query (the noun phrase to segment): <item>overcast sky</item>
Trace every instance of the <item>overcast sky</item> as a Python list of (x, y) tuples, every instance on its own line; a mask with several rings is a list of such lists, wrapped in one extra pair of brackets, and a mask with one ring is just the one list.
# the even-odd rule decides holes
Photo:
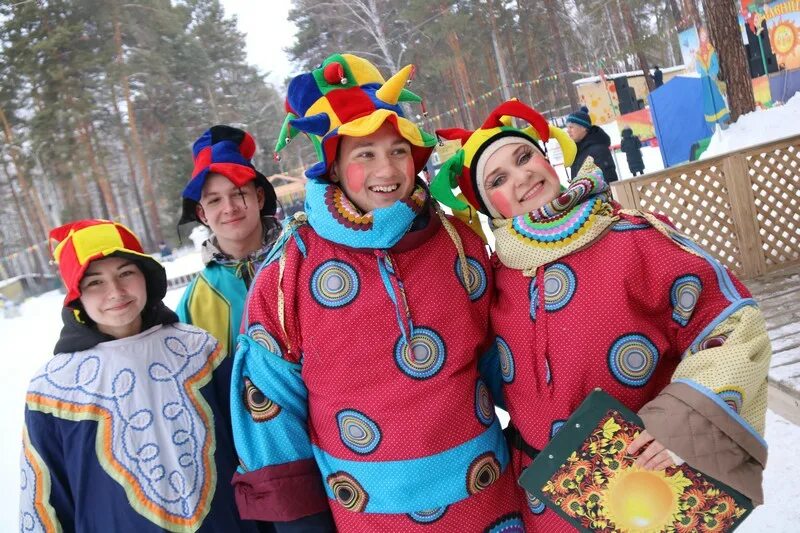
[(247, 41), (247, 53), (249, 62), (257, 66), (264, 72), (271, 72), (268, 79), (281, 91), (285, 78), (294, 73), (291, 65), (283, 49), (291, 45), (294, 39), (295, 26), (286, 20), (291, 4), (291, 0), (220, 0), (227, 15), (236, 15), (238, 19), (238, 29), (246, 35)]

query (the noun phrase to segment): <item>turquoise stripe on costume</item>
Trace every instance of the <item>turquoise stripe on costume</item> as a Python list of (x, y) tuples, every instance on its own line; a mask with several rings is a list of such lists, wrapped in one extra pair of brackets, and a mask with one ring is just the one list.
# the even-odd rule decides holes
[(691, 249), (700, 255), (704, 259), (709, 262), (715, 271), (720, 288), (724, 295), (729, 301), (734, 302), (742, 298), (741, 296), (733, 283), (729, 274), (725, 268), (721, 265), (719, 261), (712, 256), (695, 242), (685, 236), (673, 233), (672, 238), (682, 245)]
[(718, 405), (753, 436), (767, 449), (768, 445), (764, 438), (749, 424), (724, 401), (720, 396), (710, 389), (696, 382), (683, 378), (673, 380), (674, 383), (683, 383), (698, 391)]
[[(505, 471), (509, 461), (508, 451), (499, 422), (496, 417), (491, 426), (480, 435), (460, 445), (435, 455), (414, 459), (376, 462), (347, 460), (336, 458), (314, 445), (313, 450), (324, 480), (334, 473), (344, 472), (355, 479), (368, 496), (365, 512), (374, 513), (408, 513), (448, 505), (468, 497), (468, 472), (472, 463), (483, 454), (492, 452), (500, 465), (500, 472)], [(326, 488), (329, 498), (335, 499), (330, 487), (326, 482)]]
[(699, 349), (701, 343), (717, 326), (736, 312), (745, 307), (751, 306), (757, 309), (757, 304), (755, 300), (751, 299), (743, 299), (733, 303), (724, 310), (700, 332), (692, 343), (682, 356), (682, 358), (687, 356), (687, 355), (696, 353)]
[[(286, 361), (246, 335), (240, 334), (237, 340), (239, 344), (234, 359), (232, 375), (231, 406), (232, 427), (237, 450), (243, 467), (238, 468), (239, 472), (256, 470), (262, 467), (286, 463), (313, 457), (307, 429), (307, 418), (308, 414), (307, 399), (308, 392), (301, 378), (301, 365)], [(244, 378), (248, 379), (270, 400), (279, 406), (280, 412), (272, 419), (262, 422), (256, 422), (248, 411), (244, 398)], [(262, 376), (269, 376), (271, 381), (265, 382)]]

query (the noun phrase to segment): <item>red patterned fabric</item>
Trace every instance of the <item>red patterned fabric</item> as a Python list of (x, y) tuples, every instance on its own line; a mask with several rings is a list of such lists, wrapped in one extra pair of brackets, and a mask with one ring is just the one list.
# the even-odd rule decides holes
[[(555, 432), (593, 389), (600, 387), (636, 412), (668, 384), (682, 356), (705, 328), (731, 304), (721, 290), (715, 270), (708, 261), (685, 251), (641, 219), (630, 216), (585, 248), (538, 268), (535, 278), (524, 277), (521, 271), (507, 268), (494, 256), (496, 294), (491, 313), (492, 326), (511, 354), (514, 375), (504, 383), (504, 394), (511, 419), (529, 446), (542, 450)], [(571, 527), (548, 509), (535, 515), (525, 493), (520, 489), (520, 504), (528, 510), (523, 513), (529, 531), (568, 531)], [(676, 319), (670, 293), (674, 284), (686, 276), (693, 276), (701, 285), (696, 305)], [(531, 463), (529, 458), (515, 450), (513, 462), (516, 477)], [(749, 296), (747, 289), (733, 277), (736, 289), (744, 298)], [(535, 301), (532, 319), (531, 295), (534, 291)]]

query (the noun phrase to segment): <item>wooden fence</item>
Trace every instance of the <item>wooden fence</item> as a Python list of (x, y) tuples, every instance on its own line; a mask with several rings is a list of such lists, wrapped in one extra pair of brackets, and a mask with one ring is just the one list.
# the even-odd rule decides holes
[(623, 180), (612, 184), (613, 195), (624, 207), (661, 212), (669, 216), (679, 229), (692, 238), (742, 278), (751, 278), (800, 262), (800, 135), (727, 154), (670, 168), (649, 175)]

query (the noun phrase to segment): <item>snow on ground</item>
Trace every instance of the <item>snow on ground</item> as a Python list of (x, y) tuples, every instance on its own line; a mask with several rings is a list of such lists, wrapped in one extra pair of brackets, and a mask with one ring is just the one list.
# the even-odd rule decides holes
[[(35, 371), (49, 359), (60, 330), (60, 312), (64, 294), (55, 290), (36, 298), (28, 299), (21, 307), (21, 317), (0, 319), (0, 353), (4, 353), (3, 371), (0, 375), (0, 435), (0, 493), (5, 495), (0, 501), (0, 531), (16, 531), (18, 527), (19, 459), (24, 398), (28, 381)], [(739, 530), (748, 533), (768, 531), (781, 532), (796, 531), (800, 518), (800, 506), (795, 502), (800, 501), (800, 463), (795, 444), (800, 442), (800, 428), (769, 411), (767, 419), (767, 440), (770, 446), (770, 456), (764, 482), (766, 504), (755, 511)], [(167, 302), (177, 302), (183, 289), (175, 289), (167, 295)]]
[(800, 93), (797, 93), (783, 105), (777, 105), (769, 109), (759, 110), (740, 116), (736, 123), (732, 124), (725, 130), (720, 129), (716, 130), (706, 151), (700, 157), (704, 159), (750, 146), (797, 135), (800, 131)]

